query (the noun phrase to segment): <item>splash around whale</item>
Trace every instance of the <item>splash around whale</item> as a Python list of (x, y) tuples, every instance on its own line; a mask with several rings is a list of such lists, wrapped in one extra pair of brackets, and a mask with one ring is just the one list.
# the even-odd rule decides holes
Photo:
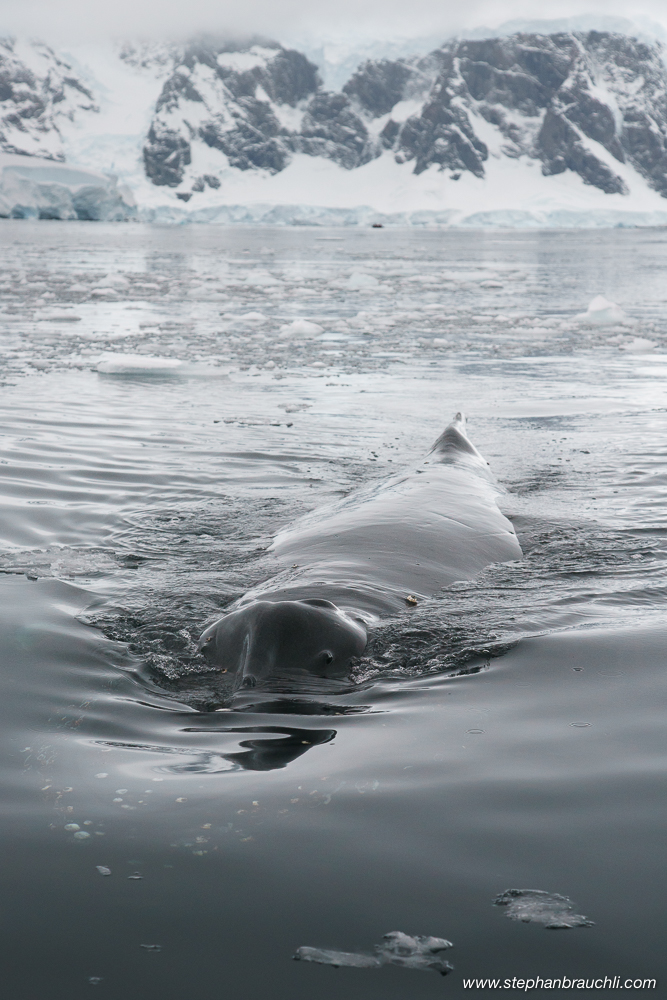
[(502, 491), (489, 471), (488, 465), (466, 435), (464, 417), (459, 412), (436, 441), (427, 459), (415, 470), (362, 488), (343, 500), (315, 510), (278, 534), (268, 550), (276, 560), (277, 574), (245, 595), (203, 632), (198, 647), (209, 662), (230, 675), (234, 688), (272, 687), (306, 678), (339, 679), (348, 677), (354, 658), (364, 654), (370, 629), (380, 618), (404, 611), (455, 582), (472, 578), (489, 564), (519, 559), (523, 554), (512, 526), (495, 502)]

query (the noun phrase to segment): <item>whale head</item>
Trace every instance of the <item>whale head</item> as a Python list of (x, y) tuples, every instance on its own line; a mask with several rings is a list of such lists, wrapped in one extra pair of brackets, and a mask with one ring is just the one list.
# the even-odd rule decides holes
[(362, 653), (366, 645), (367, 635), (364, 623), (346, 613), (329, 601), (318, 599), (276, 601), (258, 600), (230, 613), (206, 629), (201, 636), (198, 647), (208, 661), (230, 675), (235, 689), (259, 687), (287, 688), (292, 683), (314, 678), (328, 679), (343, 678), (349, 673), (352, 659)]

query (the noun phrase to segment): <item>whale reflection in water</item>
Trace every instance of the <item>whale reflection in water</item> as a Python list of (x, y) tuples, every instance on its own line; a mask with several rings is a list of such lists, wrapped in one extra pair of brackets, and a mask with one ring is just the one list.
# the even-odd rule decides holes
[(352, 664), (366, 649), (369, 629), (382, 618), (411, 608), (454, 582), (472, 578), (489, 564), (519, 559), (523, 555), (512, 526), (496, 505), (500, 492), (486, 462), (466, 436), (464, 417), (459, 413), (434, 444), (428, 458), (416, 470), (364, 488), (341, 501), (312, 512), (278, 534), (268, 551), (276, 561), (276, 575), (238, 600), (224, 616), (204, 630), (198, 646), (208, 661), (230, 677), (232, 691), (256, 688), (281, 692), (306, 687), (310, 690), (337, 690), (349, 677)]
[[(217, 736), (228, 734), (278, 734), (281, 738), (257, 738), (234, 741), (243, 749), (230, 752), (189, 747), (167, 746), (111, 741), (96, 741), (102, 746), (184, 757), (189, 757), (187, 761), (162, 766), (157, 769), (175, 774), (198, 773), (215, 773), (234, 770), (266, 771), (283, 768), (313, 747), (331, 742), (338, 733), (332, 729), (312, 729), (277, 726), (249, 726), (214, 730)], [(212, 732), (208, 727), (191, 727), (181, 731), (192, 733)]]

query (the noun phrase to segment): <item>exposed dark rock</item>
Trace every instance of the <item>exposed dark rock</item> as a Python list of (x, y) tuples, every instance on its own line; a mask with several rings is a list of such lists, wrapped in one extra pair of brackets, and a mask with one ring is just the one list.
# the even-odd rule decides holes
[(610, 194), (614, 193), (627, 194), (628, 190), (622, 179), (613, 173), (610, 169), (583, 146), (575, 129), (562, 117), (548, 109), (538, 137), (538, 142), (542, 155), (543, 162), (542, 173), (546, 176), (561, 173), (569, 169), (579, 174), (585, 183), (593, 185)]
[(381, 116), (391, 111), (395, 104), (402, 100), (407, 82), (413, 75), (414, 70), (403, 62), (379, 61), (369, 61), (362, 65), (344, 86), (342, 91), (350, 98), (357, 101), (361, 107), (375, 117)]
[(421, 116), (409, 118), (399, 132), (397, 159), (401, 161), (415, 159), (414, 173), (419, 174), (435, 163), (443, 168), (468, 170), (479, 177), (484, 176), (483, 162), (488, 156), (487, 146), (476, 137), (466, 113), (457, 106), (451, 106), (448, 94), (444, 93), (424, 107)]
[(166, 81), (156, 104), (156, 112), (165, 111), (172, 111), (179, 107), (181, 101), (202, 102), (202, 97), (193, 85), (189, 76), (177, 71)]
[(150, 128), (143, 152), (144, 163), (146, 174), (155, 185), (175, 187), (182, 181), (184, 174), (184, 168), (191, 163), (191, 151), (190, 144), (176, 131), (163, 127), (158, 123), (154, 122)]
[(63, 159), (59, 126), (64, 118), (72, 119), (77, 113), (99, 111), (89, 90), (75, 75), (71, 65), (59, 57), (46, 44), (34, 43), (35, 54), (40, 57), (45, 72), (41, 76), (25, 65), (15, 53), (13, 39), (0, 39), (0, 149), (7, 152), (37, 155), (53, 159)]
[(349, 170), (369, 160), (372, 154), (368, 147), (369, 136), (368, 131), (362, 120), (352, 109), (348, 99), (344, 94), (322, 93), (315, 96), (308, 106), (306, 113), (303, 119), (299, 135), (294, 137), (292, 148), (310, 155), (326, 156)]
[[(283, 144), (275, 138), (267, 138), (263, 131), (249, 122), (238, 117), (234, 128), (228, 129), (223, 119), (212, 120), (200, 128), (199, 135), (209, 147), (221, 150), (227, 156), (231, 166), (244, 170), (254, 167), (267, 170), (273, 173), (281, 171), (287, 163), (288, 154)], [(270, 134), (275, 130), (272, 124)]]

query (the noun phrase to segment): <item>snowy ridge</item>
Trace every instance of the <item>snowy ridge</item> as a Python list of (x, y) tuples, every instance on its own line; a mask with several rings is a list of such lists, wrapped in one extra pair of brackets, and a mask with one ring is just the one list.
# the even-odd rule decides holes
[(149, 221), (306, 225), (403, 224), (455, 226), (569, 226), (664, 225), (667, 221), (667, 73), (660, 44), (603, 31), (561, 32), (451, 41), (425, 56), (370, 60), (360, 65), (338, 92), (324, 90), (316, 66), (300, 52), (258, 37), (239, 44), (203, 37), (183, 45), (129, 44), (58, 53), (42, 43), (0, 42), (0, 148), (8, 153), (68, 162), (103, 178), (103, 209), (79, 208), (64, 191), (26, 195), (27, 174), (5, 169), (0, 180), (0, 215), (69, 218), (137, 218)]

